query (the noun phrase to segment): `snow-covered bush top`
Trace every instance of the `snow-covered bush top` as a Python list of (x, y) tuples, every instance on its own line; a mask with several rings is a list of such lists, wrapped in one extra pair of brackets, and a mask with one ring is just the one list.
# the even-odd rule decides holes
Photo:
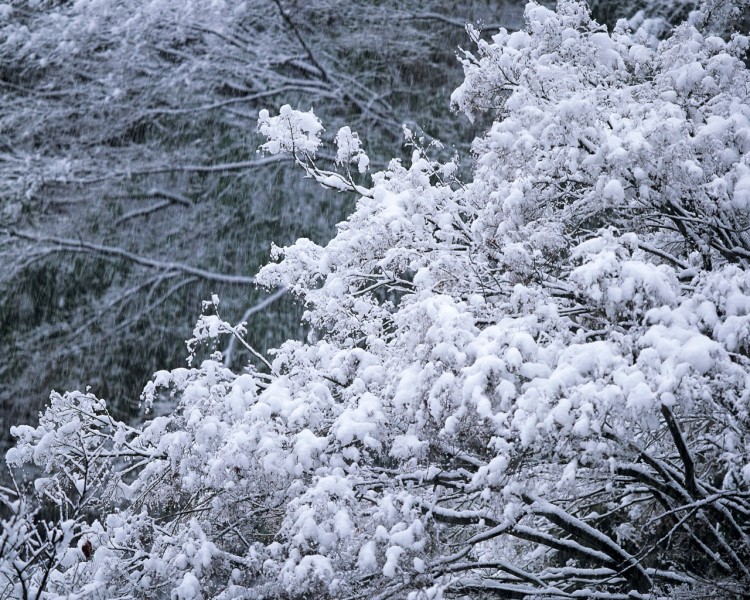
[[(44, 472), (26, 495), (7, 490), (2, 563), (9, 597), (27, 597), (45, 587), (48, 597), (297, 598), (653, 598), (694, 592), (742, 596), (750, 585), (750, 221), (750, 78), (741, 58), (749, 43), (740, 35), (726, 41), (685, 23), (659, 44), (643, 31), (607, 31), (591, 20), (583, 2), (561, 0), (557, 12), (529, 3), (525, 31), (474, 39), (476, 48), (462, 59), (467, 78), (452, 100), (468, 116), (492, 123), (476, 142), (472, 181), (459, 180), (455, 163), (441, 164), (414, 138), (411, 165), (394, 160), (365, 187), (347, 168), (353, 162), (361, 175), (369, 165), (358, 136), (345, 127), (336, 135), (340, 172), (323, 170), (315, 162), (323, 128), (313, 113), (283, 107), (278, 117), (262, 111), (258, 129), (268, 137), (267, 153), (288, 152), (321, 185), (358, 194), (357, 208), (326, 247), (304, 240), (280, 250), (256, 278), (263, 285), (288, 287), (306, 304), (309, 342), (290, 341), (274, 352), (268, 373), (233, 374), (215, 357), (194, 368), (157, 373), (143, 394), (149, 404), (170, 393), (180, 402), (175, 412), (135, 429), (111, 420), (103, 402), (86, 393), (55, 394), (38, 428), (17, 428), (18, 445), (7, 457), (13, 468), (34, 464)], [(201, 318), (191, 346), (223, 334), (241, 336), (242, 331), (212, 314)], [(31, 510), (37, 505), (60, 515), (56, 523)]]

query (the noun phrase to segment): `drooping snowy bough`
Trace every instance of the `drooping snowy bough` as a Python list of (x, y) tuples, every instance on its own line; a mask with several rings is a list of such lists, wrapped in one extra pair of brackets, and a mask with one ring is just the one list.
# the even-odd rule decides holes
[[(345, 128), (338, 133), (337, 171), (315, 163), (323, 128), (313, 113), (284, 107), (277, 117), (263, 110), (258, 129), (269, 138), (265, 152), (290, 152), (311, 179), (358, 196), (355, 211), (325, 248), (304, 240), (280, 250), (257, 277), (263, 285), (287, 287), (307, 304), (308, 343), (290, 341), (272, 354), (267, 372), (232, 373), (215, 356), (195, 368), (158, 373), (143, 394), (147, 404), (171, 393), (179, 403), (175, 411), (136, 429), (111, 420), (103, 402), (86, 393), (55, 395), (38, 428), (15, 428), (18, 443), (7, 459), (16, 472), (33, 464), (44, 472), (29, 490), (2, 490), (6, 514), (0, 546), (0, 593), (10, 597), (335, 598), (566, 598), (749, 597), (750, 582), (750, 77), (741, 59), (748, 47), (747, 37), (712, 37), (712, 24), (730, 4), (710, 2), (662, 43), (622, 27), (610, 33), (591, 20), (583, 2), (562, 0), (556, 13), (530, 3), (525, 31), (474, 38), (475, 50), (463, 58), (466, 80), (453, 96), (455, 107), (490, 126), (475, 142), (471, 181), (463, 182), (457, 162), (440, 163), (414, 138), (411, 165), (395, 162), (363, 184), (368, 161), (358, 136)], [(241, 336), (243, 330), (221, 320), (215, 297), (196, 327), (192, 349), (221, 335)]]

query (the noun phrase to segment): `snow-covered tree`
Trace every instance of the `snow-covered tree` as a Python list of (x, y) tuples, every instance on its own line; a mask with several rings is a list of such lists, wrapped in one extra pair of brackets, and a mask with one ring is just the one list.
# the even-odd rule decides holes
[[(455, 107), (489, 127), (473, 144), (472, 178), (464, 181), (457, 160), (435, 160), (436, 145), (405, 129), (411, 162), (395, 160), (367, 180), (366, 142), (348, 127), (329, 136), (312, 110), (261, 111), (258, 126), (269, 156), (286, 153), (318, 184), (358, 197), (355, 210), (325, 247), (304, 239), (273, 251), (274, 261), (256, 276), (262, 286), (287, 288), (303, 302), (312, 332), (306, 342), (290, 341), (266, 356), (248, 347), (269, 370), (234, 373), (216, 352), (194, 367), (158, 372), (141, 397), (152, 408), (170, 394), (179, 402), (176, 410), (135, 429), (111, 419), (104, 402), (88, 393), (55, 394), (38, 427), (17, 427), (18, 444), (6, 457), (16, 472), (44, 471), (28, 491), (21, 481), (3, 493), (6, 508), (0, 567), (9, 597), (47, 597), (298, 598), (625, 598), (748, 597), (750, 568), (750, 77), (742, 59), (749, 43), (744, 35), (725, 40), (710, 34), (709, 1), (696, 18), (659, 43), (647, 31), (605, 30), (578, 0), (561, 0), (556, 12), (530, 2), (523, 32), (501, 31), (489, 40), (471, 31), (475, 48), (463, 56), (465, 82), (451, 97)], [(214, 349), (224, 335), (246, 345), (242, 327), (226, 321), (216, 296), (206, 303), (189, 344), (192, 356)], [(326, 134), (335, 141), (330, 168), (322, 158)]]
[(588, 0), (593, 15), (599, 22), (614, 26), (617, 21), (622, 18), (628, 19), (630, 26), (635, 29), (642, 28), (659, 37), (667, 35), (672, 28), (687, 20), (698, 17), (712, 21), (711, 28), (715, 34), (726, 37), (734, 31), (747, 31), (750, 21), (750, 8), (746, 7), (742, 10), (735, 10), (736, 5), (719, 0), (706, 7), (706, 10), (699, 11), (701, 0)]
[[(458, 121), (439, 108), (460, 81), (453, 54), (467, 19), (488, 21), (494, 2), (327, 0), (230, 0), (210, 3), (181, 0), (107, 0), (75, 2), (12, 0), (0, 6), (0, 271), (0, 448), (7, 449), (9, 427), (19, 421), (31, 422), (51, 389), (74, 389), (89, 383), (99, 394), (115, 398), (135, 397), (154, 369), (178, 366), (201, 299), (219, 291), (225, 312), (237, 320), (252, 307), (263, 308), (246, 314), (251, 342), (265, 348), (299, 333), (299, 315), (289, 297), (259, 293), (251, 276), (266, 261), (271, 240), (288, 245), (302, 235), (323, 243), (347, 213), (343, 196), (323, 193), (299, 178), (288, 160), (258, 156), (254, 124), (260, 107), (285, 103), (317, 107), (336, 126), (347, 124), (367, 134), (373, 164), (382, 166), (399, 138), (402, 120), (418, 120), (430, 133), (448, 136)], [(237, 351), (224, 357), (237, 368), (246, 358)], [(121, 417), (132, 405), (114, 402), (111, 407)], [(418, 100), (417, 90), (428, 90), (429, 101)]]

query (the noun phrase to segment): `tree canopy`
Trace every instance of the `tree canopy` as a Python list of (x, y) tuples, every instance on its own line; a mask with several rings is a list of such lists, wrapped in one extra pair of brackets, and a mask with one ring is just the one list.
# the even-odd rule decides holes
[[(329, 133), (309, 106), (260, 111), (258, 129), (266, 156), (287, 155), (319, 185), (356, 197), (355, 209), (325, 246), (306, 239), (272, 250), (272, 261), (254, 277), (261, 286), (288, 289), (303, 304), (310, 335), (265, 354), (246, 341), (244, 327), (224, 319), (219, 296), (210, 297), (188, 343), (194, 366), (157, 372), (141, 398), (153, 410), (171, 396), (177, 408), (135, 428), (110, 416), (105, 401), (86, 391), (54, 394), (38, 426), (14, 427), (17, 443), (6, 458), (18, 475), (15, 488), (1, 490), (5, 511), (0, 549), (0, 592), (9, 597), (194, 598), (599, 598), (605, 600), (660, 598), (749, 597), (750, 569), (750, 77), (743, 61), (749, 42), (745, 35), (720, 36), (737, 11), (735, 4), (709, 0), (660, 42), (646, 27), (632, 32), (623, 20), (611, 32), (592, 19), (585, 2), (560, 0), (556, 11), (530, 2), (522, 31), (501, 30), (489, 39), (470, 29), (474, 46), (463, 54), (464, 83), (452, 94), (452, 104), (485, 130), (473, 143), (468, 178), (460, 156), (441, 158), (441, 144), (403, 128), (411, 160), (393, 160), (377, 172), (366, 155), (367, 139), (346, 126)], [(228, 336), (257, 358), (240, 373), (225, 366), (220, 351)], [(20, 477), (35, 468), (43, 473), (27, 484)]]

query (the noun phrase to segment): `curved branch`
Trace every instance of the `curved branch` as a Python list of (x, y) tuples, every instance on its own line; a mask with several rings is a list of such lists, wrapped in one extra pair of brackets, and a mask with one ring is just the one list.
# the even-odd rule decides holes
[(242, 285), (255, 285), (255, 277), (218, 273), (180, 263), (160, 261), (139, 255), (118, 247), (108, 246), (83, 241), (36, 235), (31, 233), (9, 230), (10, 236), (39, 243), (46, 243), (55, 245), (62, 251), (85, 251), (106, 256), (112, 256), (124, 259), (139, 265), (164, 271), (175, 271), (198, 277), (207, 281), (222, 283)]

